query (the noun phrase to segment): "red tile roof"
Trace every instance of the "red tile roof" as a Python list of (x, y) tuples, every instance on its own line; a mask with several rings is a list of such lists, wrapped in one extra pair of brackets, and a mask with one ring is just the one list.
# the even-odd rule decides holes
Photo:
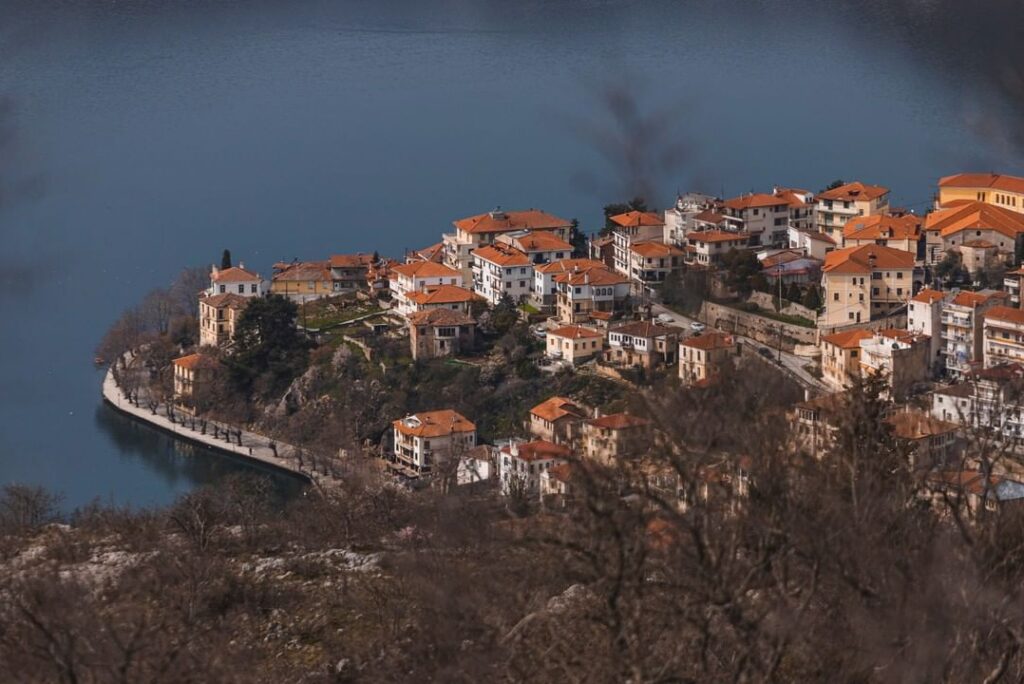
[(912, 301), (929, 304), (942, 300), (945, 296), (943, 292), (927, 288), (925, 288), (912, 298)]
[(961, 173), (940, 178), (938, 187), (988, 188), (1018, 193), (1024, 193), (1024, 178), (1009, 175), (989, 173)]
[(526, 235), (515, 237), (509, 237), (518, 248), (527, 252), (545, 252), (556, 251), (571, 252), (573, 248), (571, 244), (563, 240), (553, 233), (548, 231), (530, 231)]
[(233, 267), (225, 269), (220, 269), (212, 274), (212, 280), (216, 282), (224, 281), (231, 282), (245, 282), (260, 281), (261, 279), (259, 275), (240, 267)]
[(472, 251), (473, 256), (501, 266), (527, 266), (532, 265), (532, 261), (527, 254), (513, 247), (497, 243), (479, 248)]
[(736, 210), (741, 210), (752, 208), (786, 205), (790, 204), (790, 199), (770, 194), (762, 193), (750, 193), (726, 200), (722, 203), (725, 207)]
[(628, 212), (610, 217), (611, 221), (622, 227), (657, 226), (664, 226), (664, 220), (658, 214), (651, 212), (630, 211)]
[(627, 429), (647, 426), (651, 425), (651, 421), (647, 419), (625, 413), (617, 413), (603, 416), (587, 421), (589, 425), (600, 428), (616, 430)]
[(509, 232), (523, 229), (540, 230), (566, 229), (571, 227), (571, 222), (537, 209), (530, 209), (521, 211), (505, 211), (497, 210), (454, 221), (453, 225), (459, 230), (470, 233), (490, 233)]
[(653, 258), (675, 256), (681, 256), (685, 253), (676, 247), (657, 242), (639, 242), (631, 245), (630, 250), (646, 258)]
[(889, 189), (881, 186), (867, 185), (860, 182), (851, 182), (830, 190), (823, 191), (816, 196), (816, 199), (850, 201), (855, 201), (872, 200), (883, 196), (889, 192)]
[(330, 263), (326, 261), (316, 261), (314, 262), (297, 262), (289, 264), (272, 276), (273, 282), (288, 281), (330, 281), (332, 278), (330, 268)]
[(408, 317), (410, 324), (417, 326), (456, 326), (471, 325), (475, 324), (474, 318), (460, 311), (444, 308), (434, 308), (428, 310), (411, 313)]
[(979, 292), (963, 291), (958, 294), (952, 299), (951, 303), (955, 305), (973, 308), (989, 302), (994, 299), (1002, 299), (1007, 296), (1005, 292), (999, 291)]
[(343, 254), (331, 255), (329, 258), (329, 265), (333, 268), (350, 268), (367, 267), (372, 263), (373, 259), (372, 254), (356, 253), (358, 254)]
[(177, 358), (173, 360), (173, 364), (178, 367), (189, 370), (218, 368), (220, 362), (214, 357), (200, 353), (194, 353), (189, 355)]
[(448, 409), (433, 411), (421, 412), (393, 422), (393, 426), (401, 433), (408, 436), (425, 437), (436, 437), (447, 436), (453, 433), (473, 432), (476, 428), (474, 424), (456, 411)]
[(682, 333), (682, 329), (674, 326), (665, 326), (650, 320), (628, 323), (610, 330), (609, 333), (617, 333), (633, 337), (649, 339), (665, 335)]
[(549, 336), (571, 339), (598, 338), (604, 338), (604, 333), (579, 326), (564, 326), (553, 330), (548, 330), (546, 334)]
[(419, 305), (462, 303), (482, 299), (480, 296), (465, 288), (447, 284), (443, 284), (427, 288), (423, 291), (411, 292), (406, 295), (407, 299)]
[(412, 263), (402, 264), (391, 266), (390, 270), (394, 273), (412, 278), (421, 277), (427, 278), (432, 277), (461, 277), (460, 272), (442, 264), (429, 261), (418, 261)]
[(921, 237), (921, 218), (909, 214), (901, 217), (886, 215), (875, 215), (851, 218), (843, 228), (843, 235), (846, 240), (875, 240), (879, 239), (914, 240)]
[(845, 349), (857, 349), (861, 340), (872, 338), (874, 335), (872, 331), (859, 329), (835, 333), (822, 337), (820, 341)]
[(688, 241), (693, 242), (702, 242), (706, 243), (734, 241), (741, 242), (746, 242), (750, 239), (750, 234), (746, 232), (731, 232), (711, 230), (712, 231), (696, 231), (690, 232), (687, 236)]
[(702, 350), (710, 350), (731, 348), (735, 346), (735, 341), (732, 336), (724, 333), (716, 332), (709, 332), (683, 340), (680, 344), (684, 346)]
[[(571, 449), (565, 446), (542, 440), (536, 440), (530, 442), (516, 445), (517, 458), (521, 460), (530, 462), (540, 460), (562, 459), (571, 455)], [(503, 447), (502, 452), (507, 453), (511, 453), (513, 447)]]
[(250, 303), (251, 298), (242, 296), (234, 293), (224, 293), (201, 298), (200, 303), (216, 308), (222, 308), (243, 309)]
[(569, 258), (535, 266), (535, 271), (543, 273), (560, 273), (570, 271), (574, 269), (603, 268), (607, 268), (606, 264), (601, 261), (585, 258)]
[(564, 417), (585, 418), (586, 412), (571, 400), (560, 396), (556, 396), (548, 399), (533, 407), (530, 411), (530, 413), (550, 422), (554, 422)]
[(915, 260), (915, 255), (909, 252), (878, 245), (869, 244), (841, 249), (826, 254), (822, 271), (826, 273), (870, 273), (874, 269), (908, 270), (913, 268)]
[(1009, 322), (1019, 325), (1024, 325), (1024, 310), (1003, 306), (995, 306), (985, 313), (985, 320), (997, 320)]
[(977, 201), (962, 201), (950, 202), (946, 206), (927, 215), (925, 219), (925, 229), (930, 232), (939, 232), (943, 238), (966, 230), (992, 230), (1013, 239), (1024, 232), (1024, 215), (1005, 208)]

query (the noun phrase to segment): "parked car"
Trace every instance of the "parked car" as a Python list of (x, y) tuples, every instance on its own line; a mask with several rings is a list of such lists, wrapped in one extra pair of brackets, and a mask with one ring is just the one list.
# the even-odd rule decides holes
[(662, 324), (669, 325), (675, 322), (674, 318), (668, 314), (662, 313), (657, 316), (657, 321)]
[(546, 337), (546, 329), (542, 326), (538, 326), (534, 328), (533, 327), (532, 331), (535, 336), (542, 339)]
[(774, 353), (768, 347), (762, 347), (758, 349), (758, 353), (765, 358), (771, 360), (774, 358)]
[(698, 333), (703, 333), (706, 329), (706, 325), (697, 321), (693, 321), (690, 325), (691, 330)]

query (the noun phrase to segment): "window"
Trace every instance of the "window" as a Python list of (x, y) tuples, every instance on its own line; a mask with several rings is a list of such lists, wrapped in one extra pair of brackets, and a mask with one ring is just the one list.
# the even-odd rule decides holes
[(251, 287), (250, 291), (254, 294), (257, 293), (257, 284), (252, 284)]
[(878, 296), (879, 294), (879, 288), (875, 287), (877, 288), (872, 288), (872, 295), (874, 296)]
[(239, 284), (238, 286), (238, 290), (239, 294), (244, 294), (244, 286), (243, 284)]
[(225, 293), (226, 291), (226, 286), (224, 285), (220, 285), (219, 288), (219, 292), (221, 293)]
[(903, 294), (903, 289), (901, 288), (897, 288), (897, 295), (899, 296)]
[(896, 275), (896, 279), (903, 279), (903, 272), (897, 272)]
[(873, 272), (871, 278), (872, 276), (872, 280), (881, 280), (882, 278), (882, 273), (880, 272)]
[(840, 297), (838, 292), (834, 293), (834, 301), (839, 301)]

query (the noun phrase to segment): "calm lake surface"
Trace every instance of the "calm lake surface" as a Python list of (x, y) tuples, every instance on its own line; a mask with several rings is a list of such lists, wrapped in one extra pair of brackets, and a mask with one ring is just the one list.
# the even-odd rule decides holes
[(95, 343), (120, 312), (154, 287), (169, 284), (181, 267), (215, 261), (223, 248), (266, 275), (272, 261), (360, 250), (394, 255), (438, 241), (453, 219), (489, 209), (539, 207), (597, 229), (602, 204), (632, 193), (631, 173), (600, 93), (622, 88), (643, 114), (662, 117), (656, 133), (633, 135), (625, 147), (650, 159), (679, 148), (652, 178), (650, 203), (664, 207), (681, 188), (728, 194), (786, 184), (817, 190), (837, 177), (886, 184), (896, 203), (923, 209), (932, 196), (936, 176), (969, 168), (1021, 172), (1005, 152), (980, 142), (969, 124), (977, 103), (965, 83), (885, 42), (843, 29), (845, 22), (800, 3), (565, 1), (314, 2), (0, 0), (0, 481), (40, 484), (63, 493), (68, 507), (98, 499), (133, 505), (162, 505), (189, 489), (250, 467), (194, 448), (131, 423), (100, 404), (100, 373), (91, 366)]

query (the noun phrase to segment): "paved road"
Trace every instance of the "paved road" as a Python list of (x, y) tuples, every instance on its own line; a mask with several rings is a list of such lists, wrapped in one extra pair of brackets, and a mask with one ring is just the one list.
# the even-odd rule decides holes
[[(826, 392), (830, 390), (825, 384), (806, 371), (804, 367), (808, 360), (785, 351), (780, 352), (776, 349), (771, 349), (774, 359), (779, 360), (781, 368), (792, 376), (803, 386), (818, 391)], [(690, 332), (694, 319), (671, 310), (659, 303), (652, 303), (652, 313), (656, 316), (666, 316), (672, 319), (674, 325), (682, 327)], [(734, 335), (738, 340), (754, 349), (768, 346), (752, 338), (739, 335)]]

